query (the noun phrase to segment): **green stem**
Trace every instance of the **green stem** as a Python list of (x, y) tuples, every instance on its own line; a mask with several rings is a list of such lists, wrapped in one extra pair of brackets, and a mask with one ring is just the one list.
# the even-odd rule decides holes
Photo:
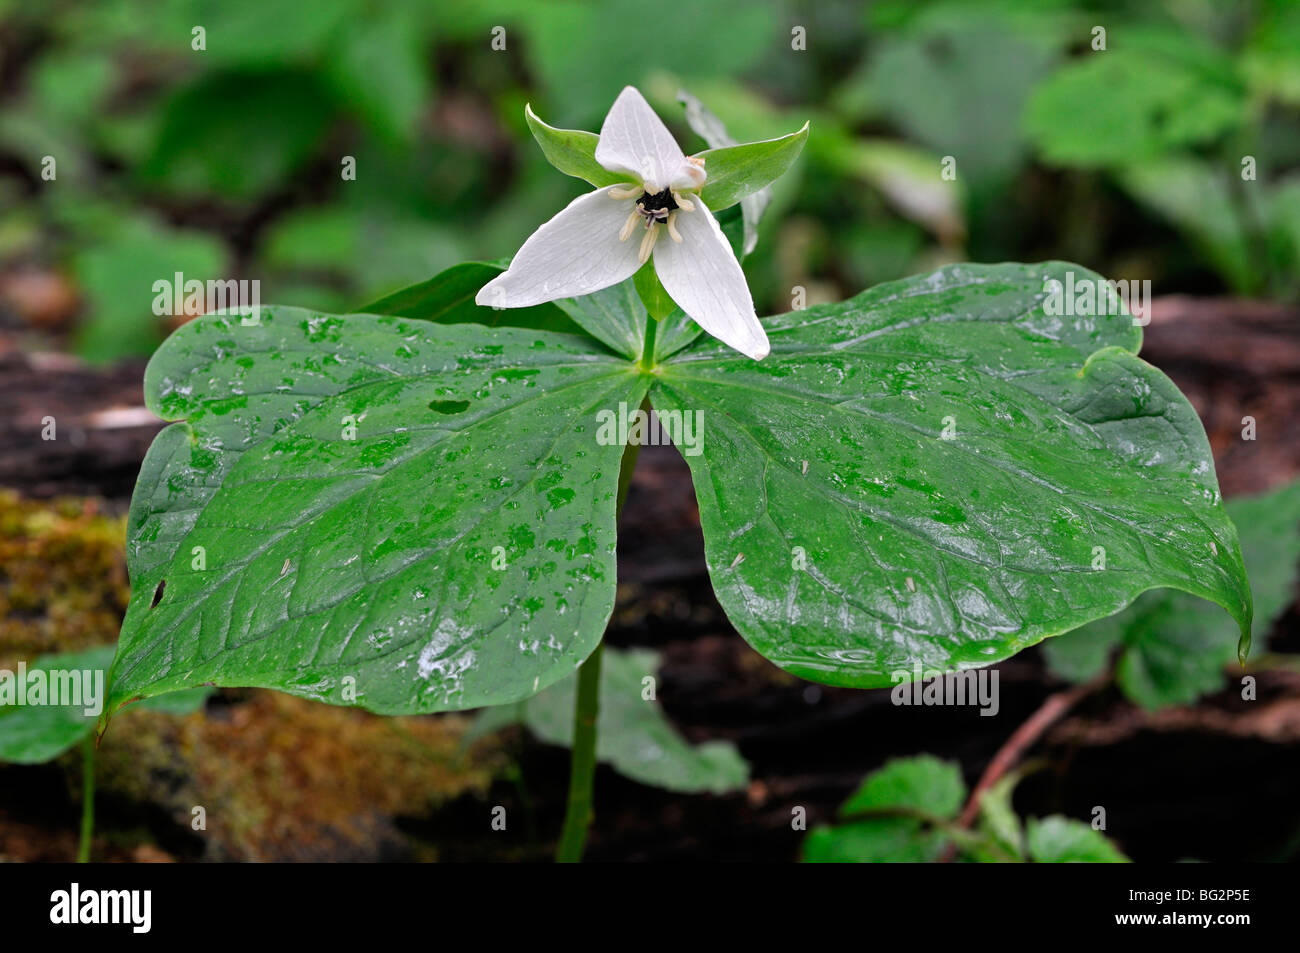
[(78, 863), (89, 863), (93, 837), (94, 819), (95, 773), (95, 759), (96, 753), (94, 736), (91, 732), (83, 742), (82, 815), (80, 838), (77, 859)]
[(640, 364), (643, 369), (648, 370), (654, 367), (654, 356), (655, 342), (657, 326), (659, 322), (652, 317), (647, 321), (647, 325), (645, 333), (645, 343), (643, 349), (643, 353)]
[(575, 708), (574, 727), (569, 793), (566, 815), (556, 857), (559, 863), (575, 863), (581, 860), (593, 814), (593, 784), (596, 761), (597, 723), (599, 712), (599, 687), (603, 644), (598, 645), (579, 669)]
[[(603, 647), (602, 642), (579, 668), (575, 705), (570, 777), (566, 814), (556, 855), (557, 863), (573, 863), (581, 861), (594, 811), (593, 802), (593, 787), (596, 762), (597, 725), (599, 713), (600, 676)], [(621, 514), (626, 500), (639, 451), (639, 444), (628, 443), (621, 460), (616, 499), (616, 517)], [(651, 318), (647, 332), (647, 353), (653, 353), (653, 322)], [(648, 397), (641, 406), (648, 411)]]

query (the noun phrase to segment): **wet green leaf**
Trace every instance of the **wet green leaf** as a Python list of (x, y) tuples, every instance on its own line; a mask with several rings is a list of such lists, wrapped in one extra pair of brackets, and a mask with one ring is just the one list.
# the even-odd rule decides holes
[(207, 316), (183, 326), (158, 351), (146, 372), (146, 403), (174, 425), (160, 433), (145, 462), (130, 509), (127, 552), (133, 592), (111, 678), (110, 712), (129, 700), (196, 685), (261, 686), (386, 713), (415, 713), (506, 703), (529, 696), (573, 671), (600, 639), (613, 604), (616, 483), (623, 448), (596, 440), (598, 410), (640, 403), (646, 386), (631, 366), (586, 338), (524, 329), (455, 325), (367, 315), (334, 316), (291, 308), (263, 307), (259, 325), (244, 326), (239, 316)]
[[(1193, 702), (1204, 694), (1223, 689), (1226, 669), (1236, 660), (1236, 635), (1231, 625), (1206, 601), (1173, 590), (1146, 593), (1124, 612), (1093, 623), (1043, 646), (1049, 666), (1058, 675), (1079, 682), (1096, 677), (1118, 649), (1117, 679), (1127, 698), (1149, 709)], [(1300, 551), (1300, 482), (1294, 482), (1272, 492), (1226, 502), (1226, 511), (1238, 530), (1260, 630), (1266, 633), (1270, 624), (1289, 607), (1294, 597)]]
[(762, 362), (747, 361), (706, 338), (661, 365), (650, 396), (656, 411), (702, 413), (703, 453), (687, 458), (694, 478), (712, 583), (732, 623), (761, 654), (796, 675), (829, 684), (877, 688), (925, 669), (949, 670), (990, 664), (1044, 639), (1114, 613), (1147, 589), (1166, 586), (1219, 602), (1248, 633), (1252, 607), (1234, 528), (1222, 509), (1207, 440), (1194, 410), (1165, 376), (1135, 356), (1141, 335), (1128, 316), (1058, 317), (1044, 313), (1045, 280), (1097, 279), (1078, 265), (962, 265), (873, 289), (849, 301), (767, 319), (772, 354)]
[[(657, 653), (646, 650), (620, 650), (607, 646), (603, 651), (597, 742), (597, 758), (625, 776), (645, 784), (674, 791), (723, 793), (744, 787), (748, 779), (748, 766), (732, 743), (717, 741), (692, 746), (678, 733), (656, 700), (646, 698), (646, 679), (655, 679), (659, 664)], [(554, 745), (572, 745), (576, 674), (529, 699), (512, 706), (489, 709), (479, 715), (477, 735), (520, 721), (537, 737)]]

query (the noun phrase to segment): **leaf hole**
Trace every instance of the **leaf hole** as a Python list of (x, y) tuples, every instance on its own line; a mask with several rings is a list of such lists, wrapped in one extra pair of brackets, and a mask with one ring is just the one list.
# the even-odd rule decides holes
[(461, 413), (468, 409), (470, 401), (464, 400), (434, 400), (429, 403), (429, 409), (441, 414), (446, 414), (448, 415)]
[(160, 602), (165, 590), (166, 580), (162, 579), (158, 584), (154, 593), (150, 609), (156, 607)]

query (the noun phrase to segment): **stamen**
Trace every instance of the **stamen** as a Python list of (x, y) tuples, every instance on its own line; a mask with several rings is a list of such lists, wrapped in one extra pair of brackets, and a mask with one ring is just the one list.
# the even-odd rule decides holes
[(690, 212), (694, 211), (695, 205), (684, 197), (679, 193), (673, 190), (672, 195), (675, 202), (682, 211)]
[(680, 244), (683, 240), (682, 237), (675, 227), (675, 219), (677, 215), (677, 211), (673, 211), (666, 221), (666, 227), (669, 235), (673, 242)]
[(636, 221), (640, 218), (641, 214), (638, 206), (630, 215), (621, 229), (619, 235), (619, 242), (626, 241), (631, 234), (635, 226)]
[(630, 185), (625, 187), (621, 186), (611, 187), (607, 194), (612, 198), (622, 200), (634, 197), (641, 193), (643, 190), (636, 186)]
[(648, 260), (658, 235), (658, 229), (651, 225), (649, 225), (646, 234), (642, 241), (639, 251), (639, 261), (642, 265)]

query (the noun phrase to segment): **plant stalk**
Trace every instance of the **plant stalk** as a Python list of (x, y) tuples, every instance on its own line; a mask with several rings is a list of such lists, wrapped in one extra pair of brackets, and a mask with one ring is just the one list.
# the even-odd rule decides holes
[(654, 354), (658, 321), (652, 317), (647, 322), (643, 352), (640, 364), (643, 369), (648, 370), (654, 367)]
[[(593, 794), (599, 709), (600, 678), (603, 647), (603, 641), (579, 668), (575, 702), (573, 739), (570, 777), (565, 818), (556, 854), (557, 863), (573, 863), (581, 861), (594, 811)], [(625, 446), (620, 466), (616, 500), (616, 520), (622, 513), (639, 453), (639, 444), (630, 443)], [(642, 368), (648, 368), (653, 359), (655, 328), (657, 323), (652, 317), (647, 323)], [(648, 397), (642, 402), (642, 410), (649, 411)]]
[(90, 859), (94, 825), (95, 769), (96, 755), (95, 739), (92, 732), (83, 742), (82, 805), (82, 818), (77, 859), (77, 863), (88, 863)]
[(599, 689), (603, 644), (600, 643), (579, 669), (576, 695), (569, 793), (565, 820), (555, 859), (560, 863), (575, 863), (581, 860), (594, 810), (593, 805), (593, 784), (596, 760), (597, 723), (599, 712)]

